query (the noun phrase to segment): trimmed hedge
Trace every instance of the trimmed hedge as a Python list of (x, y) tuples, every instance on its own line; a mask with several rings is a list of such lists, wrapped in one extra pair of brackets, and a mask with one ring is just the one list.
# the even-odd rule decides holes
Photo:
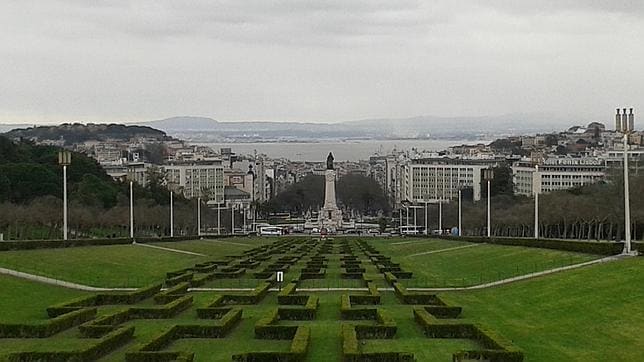
[(155, 295), (153, 299), (154, 299), (155, 303), (160, 304), (166, 304), (174, 300), (187, 293), (187, 289), (191, 286), (189, 282), (182, 282)]
[(102, 294), (79, 297), (62, 303), (56, 304), (47, 308), (48, 317), (56, 317), (60, 315), (81, 309), (84, 307), (89, 307), (105, 305), (126, 305), (135, 304), (152, 296), (158, 293), (162, 284), (158, 283), (145, 287), (140, 288), (135, 291), (123, 293)]
[(513, 246), (531, 247), (584, 253), (607, 256), (620, 254), (623, 250), (624, 246), (624, 242), (604, 242), (556, 239), (543, 239), (492, 237), (491, 238), (474, 236), (465, 236), (461, 237), (449, 236), (432, 236), (444, 239), (459, 240), (475, 243), (484, 243)]
[(485, 349), (481, 351), (461, 351), (454, 354), (454, 361), (468, 356), (477, 357), (483, 357), (492, 361), (507, 362), (518, 362), (523, 361), (524, 356), (522, 351), (514, 346), (507, 340), (495, 332), (488, 329), (477, 324), (466, 323), (455, 321), (443, 322), (439, 321), (425, 309), (421, 308), (415, 308), (413, 312), (415, 321), (424, 329), (425, 335), (431, 338), (464, 338), (477, 340)]
[(94, 320), (79, 326), (79, 330), (82, 335), (95, 338), (103, 335), (115, 329), (119, 325), (133, 319), (168, 319), (173, 317), (177, 314), (191, 306), (192, 302), (192, 296), (183, 296), (168, 304), (161, 307), (133, 307), (107, 315), (104, 315)]
[(134, 332), (134, 326), (121, 328), (110, 333), (99, 339), (98, 342), (84, 349), (68, 351), (34, 352), (25, 352), (11, 353), (6, 356), (7, 361), (25, 362), (26, 361), (47, 361), (51, 362), (64, 361), (92, 361), (97, 360), (132, 339)]
[(413, 354), (402, 352), (378, 352), (364, 353), (360, 351), (360, 346), (356, 330), (357, 326), (342, 324), (342, 337), (343, 341), (342, 345), (343, 357), (343, 361), (348, 362), (367, 362), (371, 361), (376, 362), (410, 362), (415, 361)]
[(408, 291), (402, 284), (395, 282), (393, 283), (394, 291), (395, 295), (405, 304), (412, 304), (419, 305), (417, 304), (441, 305), (445, 304), (434, 294), (413, 293)]
[[(0, 243), (0, 251), (21, 250), (27, 250), (51, 248), (59, 248), (76, 247), (91, 246), (118, 245), (131, 244), (133, 239), (127, 238), (113, 238), (111, 239), (93, 239), (51, 240), (32, 240), (10, 241), (4, 241)], [(184, 237), (177, 237), (171, 238), (167, 237), (159, 238), (136, 238), (136, 242), (140, 243), (163, 242), (173, 242), (199, 239), (199, 237), (195, 236), (186, 236)]]
[(395, 321), (383, 310), (377, 308), (376, 313), (376, 321), (379, 323), (375, 325), (355, 325), (356, 332), (359, 339), (389, 339), (395, 336), (397, 328)]
[(146, 343), (139, 346), (136, 352), (130, 352), (126, 353), (126, 361), (132, 361), (136, 362), (143, 361), (171, 361), (180, 357), (185, 361), (191, 361), (193, 357), (191, 353), (179, 352), (158, 352), (176, 340), (184, 338), (222, 338), (240, 322), (242, 315), (242, 310), (239, 308), (230, 308), (232, 309), (213, 325), (174, 325), (169, 329), (161, 333)]
[(161, 352), (155, 351), (151, 352), (145, 351), (140, 351), (138, 352), (132, 352), (126, 353), (125, 360), (127, 362), (192, 362), (194, 359), (194, 353), (188, 352)]
[(183, 282), (192, 281), (193, 277), (194, 277), (194, 273), (190, 272), (188, 272), (176, 276), (170, 277), (165, 280), (165, 285), (169, 287), (174, 286), (178, 284)]
[(190, 294), (185, 296), (180, 296), (176, 299), (160, 307), (134, 307), (130, 308), (131, 317), (139, 319), (168, 319), (187, 309), (192, 305), (193, 298)]
[(256, 304), (260, 302), (267, 294), (271, 286), (271, 282), (263, 282), (252, 291), (248, 293), (244, 294), (227, 294), (223, 296), (222, 304)]
[(280, 320), (311, 320), (315, 319), (317, 309), (319, 305), (319, 298), (315, 296), (307, 296), (307, 301), (303, 308), (286, 308), (282, 307), (278, 308), (278, 315)]
[(283, 362), (300, 362), (305, 360), (308, 350), (310, 342), (310, 331), (309, 327), (303, 326), (298, 326), (292, 340), (289, 352), (251, 352), (232, 356), (232, 361), (247, 362), (272, 362), (276, 361)]
[(61, 315), (41, 324), (0, 324), (0, 338), (46, 338), (90, 320), (94, 318), (97, 312), (96, 308), (84, 308), (79, 310), (74, 311)]

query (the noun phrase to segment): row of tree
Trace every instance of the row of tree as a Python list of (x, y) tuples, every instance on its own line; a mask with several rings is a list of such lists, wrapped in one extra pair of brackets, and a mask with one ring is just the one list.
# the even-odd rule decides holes
[[(374, 179), (358, 174), (349, 174), (339, 178), (336, 185), (336, 191), (339, 207), (350, 213), (357, 213), (361, 215), (376, 215), (389, 213), (390, 207), (381, 187)], [(298, 182), (290, 186), (270, 200), (266, 206), (266, 212), (289, 212), (294, 215), (301, 216), (307, 213), (319, 210), (324, 205), (324, 190), (325, 184), (324, 177), (319, 175), (308, 175)]]
[[(609, 181), (567, 190), (541, 194), (539, 198), (539, 236), (547, 238), (558, 238), (612, 240), (624, 239), (624, 211), (623, 180), (618, 173), (610, 176)], [(498, 236), (530, 237), (534, 235), (534, 199), (510, 194), (493, 192), (491, 200), (491, 234)], [(487, 235), (487, 201), (485, 196), (480, 202), (464, 201), (462, 209), (462, 231), (464, 235)], [(630, 179), (631, 191), (631, 218), (633, 238), (641, 239), (644, 235), (644, 176), (635, 176)], [(442, 222), (443, 229), (458, 226), (458, 203), (454, 200), (442, 206), (443, 213)], [(430, 205), (428, 209), (428, 229), (433, 230), (438, 229), (438, 205)], [(416, 225), (424, 226), (425, 218), (423, 208), (416, 211)], [(403, 225), (408, 218), (403, 211)], [(410, 223), (413, 223), (413, 213), (410, 213)]]
[[(0, 135), (0, 231), (6, 239), (59, 238), (62, 234), (62, 204), (63, 182), (62, 168), (58, 163), (58, 153), (60, 149), (56, 147), (35, 145), (30, 142), (14, 142)], [(69, 225), (71, 237), (118, 236), (129, 236), (129, 184), (115, 181), (92, 159), (82, 154), (74, 152), (67, 173), (69, 208)], [(134, 184), (135, 216), (138, 235), (169, 235), (169, 192), (162, 184), (162, 177), (153, 169), (149, 174), (151, 182), (146, 188)], [(174, 216), (175, 234), (196, 233), (196, 203), (174, 194)], [(204, 227), (212, 227), (215, 221), (213, 212), (204, 208)], [(230, 213), (223, 213), (222, 226), (230, 224)]]

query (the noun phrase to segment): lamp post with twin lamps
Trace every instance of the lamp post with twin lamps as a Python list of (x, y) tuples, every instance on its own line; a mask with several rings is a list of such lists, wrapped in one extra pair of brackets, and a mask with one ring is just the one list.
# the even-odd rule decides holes
[(626, 107), (623, 109), (623, 113), (620, 118), (620, 110), (618, 107), (616, 117), (616, 131), (623, 133), (623, 154), (624, 184), (624, 206), (625, 228), (625, 238), (623, 254), (632, 254), (631, 243), (631, 231), (630, 208), (629, 176), (629, 167), (628, 163), (629, 147), (629, 137), (634, 129), (634, 119), (633, 108), (630, 108), (630, 112), (628, 115)]

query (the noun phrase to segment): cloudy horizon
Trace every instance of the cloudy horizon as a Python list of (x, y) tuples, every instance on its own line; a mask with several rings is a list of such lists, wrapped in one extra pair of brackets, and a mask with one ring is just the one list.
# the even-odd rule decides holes
[(475, 1), (437, 1), (429, 3), (414, 0), (302, 1), (231, 0), (180, 2), (166, 1), (9, 1), (0, 3), (0, 67), (3, 75), (0, 84), (0, 123), (117, 122), (145, 121), (183, 115), (200, 115), (223, 121), (252, 120), (278, 121), (333, 122), (372, 118), (401, 118), (425, 115), (449, 117), (496, 115), (518, 113), (542, 113), (610, 121), (616, 107), (634, 107), (636, 113), (643, 108), (644, 75), (640, 68), (644, 58), (644, 50), (637, 46), (644, 34), (644, 3), (632, 1), (601, 1), (549, 0), (531, 4), (509, 0)]

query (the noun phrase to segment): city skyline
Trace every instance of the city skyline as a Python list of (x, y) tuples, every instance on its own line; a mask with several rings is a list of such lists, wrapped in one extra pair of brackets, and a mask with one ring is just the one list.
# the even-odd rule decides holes
[(0, 86), (0, 123), (121, 122), (140, 122), (180, 115), (202, 115), (222, 121), (254, 120), (271, 121), (334, 122), (372, 118), (401, 118), (425, 115), (451, 117), (496, 115), (512, 113), (551, 113), (557, 116), (609, 121), (616, 106), (643, 108), (637, 97), (644, 89), (639, 65), (644, 53), (633, 46), (644, 33), (644, 23), (638, 16), (644, 12), (644, 6), (627, 1), (548, 1), (530, 5), (496, 0), (483, 6), (470, 1), (425, 3), (414, 1), (391, 2), (375, 1), (321, 1), (302, 4), (295, 2), (200, 2), (182, 5), (150, 1), (93, 3), (64, 1), (48, 3), (8, 2), (0, 5), (3, 82)]

